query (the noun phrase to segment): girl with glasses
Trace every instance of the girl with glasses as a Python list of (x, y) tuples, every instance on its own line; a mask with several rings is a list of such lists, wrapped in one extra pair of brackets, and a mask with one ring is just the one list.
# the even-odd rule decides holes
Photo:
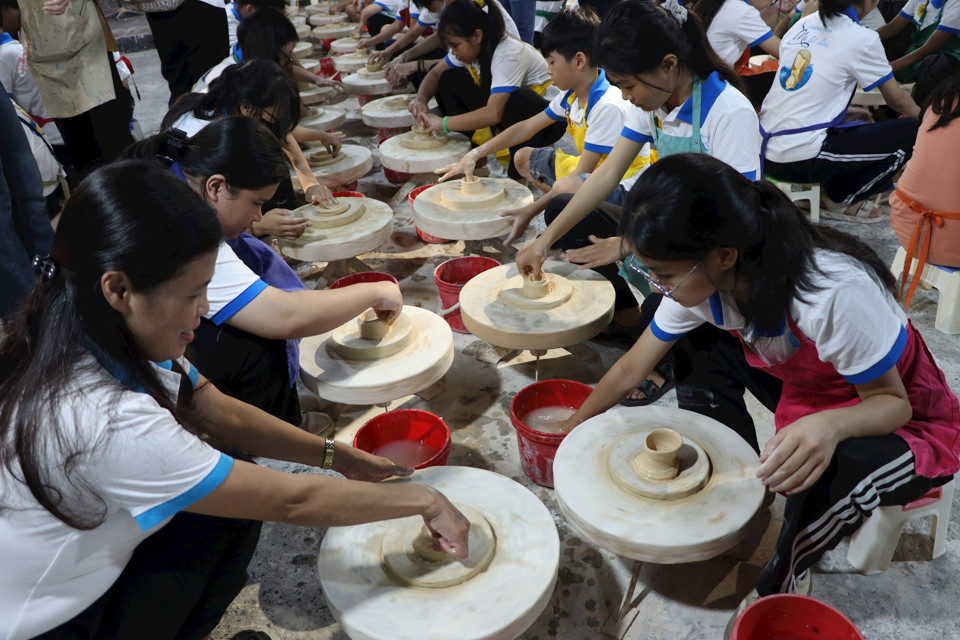
[(700, 154), (679, 154), (660, 161), (645, 172), (627, 199), (621, 231), (631, 250), (650, 271), (646, 274), (663, 288), (664, 296), (652, 322), (636, 345), (611, 368), (567, 426), (572, 426), (607, 409), (643, 378), (677, 339), (705, 323), (735, 334), (750, 366), (767, 372), (782, 381), (782, 394), (775, 413), (776, 435), (764, 444), (757, 474), (768, 490), (788, 496), (775, 553), (761, 571), (750, 598), (810, 590), (806, 572), (828, 550), (855, 531), (872, 510), (881, 505), (903, 505), (946, 483), (960, 468), (960, 406), (929, 350), (892, 295), (893, 277), (882, 260), (857, 238), (811, 223), (773, 183), (750, 180), (718, 160)]

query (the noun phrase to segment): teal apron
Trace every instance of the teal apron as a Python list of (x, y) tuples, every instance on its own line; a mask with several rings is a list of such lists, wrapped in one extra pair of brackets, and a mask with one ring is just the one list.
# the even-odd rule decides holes
[[(685, 153), (703, 153), (700, 134), (701, 116), (701, 94), (702, 82), (699, 76), (694, 74), (692, 97), (692, 123), (693, 132), (691, 137), (685, 137), (670, 135), (663, 132), (652, 112), (650, 115), (654, 141), (658, 160), (672, 154)], [(620, 263), (619, 275), (640, 292), (645, 297), (649, 296), (651, 292), (649, 282), (634, 270), (646, 267), (632, 254)]]

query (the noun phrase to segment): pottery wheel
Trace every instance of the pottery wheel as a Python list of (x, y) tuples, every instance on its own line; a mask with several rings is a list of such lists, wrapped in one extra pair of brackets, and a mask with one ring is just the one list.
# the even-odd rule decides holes
[(333, 41), (330, 46), (330, 54), (337, 55), (351, 53), (357, 51), (360, 40), (351, 36), (347, 36)]
[[(334, 21), (320, 26), (316, 26), (312, 31), (312, 36), (320, 40), (337, 39), (348, 36), (356, 30), (357, 24), (338, 21)], [(311, 17), (308, 21), (316, 19)], [(347, 16), (339, 16), (341, 19)]]
[(408, 345), (415, 337), (415, 331), (409, 318), (402, 314), (388, 328), (385, 335), (376, 339), (369, 339), (362, 336), (361, 317), (338, 327), (331, 333), (332, 347), (338, 354), (347, 359), (360, 360), (373, 360), (390, 356), (400, 351)]
[(369, 173), (373, 163), (371, 150), (358, 145), (342, 145), (339, 153), (333, 157), (322, 147), (304, 153), (313, 173), (322, 184), (332, 187), (352, 182)]
[(308, 115), (300, 121), (300, 125), (311, 128), (322, 130), (329, 130), (340, 126), (346, 121), (346, 111), (342, 109), (314, 107), (308, 110)]
[[(320, 547), (318, 564), (321, 586), (329, 608), (347, 635), (354, 640), (424, 640), (438, 638), (464, 640), (512, 640), (523, 634), (548, 604), (556, 583), (560, 551), (557, 531), (551, 514), (531, 492), (514, 481), (491, 472), (467, 467), (444, 466), (419, 470), (408, 480), (391, 480), (430, 485), (443, 492), (471, 520), (470, 557), (427, 568), (420, 557), (410, 562), (416, 572), (425, 571), (420, 579), (435, 580), (450, 565), (466, 566), (468, 574), (486, 556), (487, 534), (493, 538), (487, 566), (453, 586), (439, 587), (433, 585), (411, 586), (395, 578), (395, 567), (413, 554), (401, 542), (419, 534), (423, 521), (418, 517), (347, 527), (333, 527), (328, 530)], [(474, 549), (481, 555), (475, 560)]]
[[(416, 96), (410, 94), (384, 97), (372, 100), (361, 107), (361, 120), (369, 126), (380, 128), (406, 128), (411, 127), (417, 123), (417, 119), (407, 109)], [(436, 99), (431, 99), (427, 106), (432, 110), (437, 108)]]
[[(760, 506), (765, 489), (755, 475), (759, 462), (756, 453), (737, 434), (716, 421), (692, 412), (666, 407), (615, 408), (582, 423), (561, 443), (554, 462), (555, 491), (562, 511), (573, 527), (597, 545), (626, 557), (664, 564), (693, 562), (712, 558), (728, 550), (740, 540), (747, 525)], [(636, 489), (648, 489), (658, 483), (629, 478), (630, 460), (641, 450), (643, 438), (650, 430), (663, 427), (673, 429), (683, 437), (680, 476), (660, 484), (668, 496), (646, 497)], [(698, 489), (696, 476), (705, 470), (694, 461), (705, 456), (709, 466), (705, 483)]]
[[(493, 345), (513, 349), (547, 349), (577, 344), (594, 336), (609, 324), (612, 317), (615, 293), (612, 285), (595, 271), (579, 269), (575, 264), (557, 261), (546, 261), (543, 269), (555, 292), (536, 301), (524, 299), (521, 305), (513, 297), (523, 295), (513, 290), (521, 285), (523, 276), (518, 275), (516, 264), (504, 265), (480, 273), (465, 284), (460, 294), (461, 316), (467, 328), (476, 336)], [(542, 308), (530, 307), (542, 301)], [(566, 286), (570, 287), (568, 296)]]
[(357, 51), (334, 57), (333, 62), (334, 66), (338, 71), (350, 73), (356, 72), (365, 67), (370, 55), (368, 52), (362, 52)]
[(343, 77), (341, 81), (345, 92), (352, 95), (381, 95), (393, 92), (395, 87), (386, 79), (385, 73), (382, 69), (378, 71), (368, 71), (365, 67), (365, 63), (356, 72), (350, 75)]
[(311, 85), (307, 88), (299, 89), (300, 101), (306, 106), (316, 105), (327, 100), (335, 95), (337, 91), (332, 87)]
[(306, 39), (310, 35), (311, 31), (311, 27), (307, 24), (305, 21), (297, 23), (293, 23), (295, 27), (297, 35), (299, 39)]
[[(436, 169), (459, 161), (471, 148), (470, 142), (464, 135), (457, 133), (448, 133), (446, 144), (431, 148), (419, 149), (411, 148), (410, 141), (424, 137), (409, 130), (385, 140), (379, 147), (382, 166), (392, 170), (407, 173), (432, 173)], [(430, 135), (429, 143), (435, 142)], [(452, 181), (459, 186), (459, 181)], [(430, 189), (423, 193), (429, 193)]]
[(334, 23), (341, 23), (345, 22), (349, 19), (347, 15), (343, 13), (331, 14), (327, 11), (320, 13), (316, 13), (310, 16), (307, 21), (311, 26), (318, 27), (328, 25)]
[[(482, 192), (476, 195), (461, 194), (461, 180), (454, 180), (438, 184), (422, 192), (413, 203), (414, 216), (417, 226), (426, 233), (444, 238), (463, 240), (477, 240), (495, 237), (508, 233), (512, 224), (510, 219), (499, 216), (505, 211), (533, 203), (533, 196), (527, 188), (510, 179), (481, 178)], [(464, 154), (459, 152), (448, 162), (446, 158), (437, 162), (435, 167), (441, 167), (459, 160)], [(397, 137), (385, 141), (381, 148), (381, 158), (387, 145)], [(407, 149), (408, 154), (416, 153)]]
[(320, 66), (319, 60), (313, 59), (300, 59), (300, 64), (305, 70), (315, 74), (319, 70)]
[(310, 54), (313, 50), (313, 45), (310, 43), (301, 41), (296, 44), (293, 49), (293, 55), (298, 57)]
[(361, 405), (384, 403), (420, 391), (434, 383), (444, 375), (452, 363), (454, 354), (452, 331), (444, 319), (429, 311), (406, 305), (400, 315), (408, 317), (413, 337), (400, 351), (373, 359), (346, 359), (338, 349), (334, 336), (353, 331), (358, 324), (355, 318), (332, 331), (302, 340), (300, 362), (302, 379), (305, 385), (319, 396), (330, 401)]
[(388, 204), (369, 198), (343, 198), (338, 200), (341, 206), (346, 202), (348, 208), (338, 213), (331, 213), (320, 210), (315, 205), (309, 204), (294, 210), (292, 216), (307, 217), (312, 223), (298, 239), (278, 239), (281, 252), (286, 256), (305, 261), (329, 261), (349, 258), (374, 250), (388, 240), (393, 230), (393, 212)]

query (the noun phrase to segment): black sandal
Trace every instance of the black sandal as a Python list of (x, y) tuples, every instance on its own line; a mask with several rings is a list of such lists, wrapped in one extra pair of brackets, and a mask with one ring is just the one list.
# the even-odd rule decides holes
[(270, 636), (262, 631), (250, 630), (243, 630), (232, 636), (230, 640), (271, 640)]
[(674, 368), (672, 364), (664, 363), (653, 371), (663, 377), (665, 381), (662, 385), (658, 385), (648, 378), (636, 388), (644, 394), (644, 398), (626, 398), (618, 404), (628, 407), (646, 406), (652, 404), (658, 400), (675, 386), (674, 373)]

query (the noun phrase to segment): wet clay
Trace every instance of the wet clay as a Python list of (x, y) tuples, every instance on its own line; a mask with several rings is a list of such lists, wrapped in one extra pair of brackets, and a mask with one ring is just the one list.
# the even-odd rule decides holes
[(282, 254), (296, 259), (310, 261), (330, 261), (353, 257), (375, 249), (388, 239), (393, 229), (393, 213), (389, 205), (372, 199), (364, 198), (342, 198), (337, 201), (348, 203), (348, 208), (340, 214), (321, 214), (313, 203), (294, 210), (292, 215), (307, 217), (311, 224), (298, 239), (278, 239)]
[(507, 233), (512, 225), (510, 219), (501, 217), (502, 212), (524, 206), (533, 201), (533, 196), (527, 188), (510, 179), (486, 178), (476, 178), (465, 185), (463, 180), (444, 182), (431, 187), (420, 194), (414, 202), (414, 217), (417, 225), (422, 231), (439, 237), (462, 240), (474, 240), (490, 238)]
[(411, 135), (404, 135), (401, 140), (401, 145), (409, 149), (415, 149), (419, 150), (434, 149), (442, 147), (448, 143), (448, 134), (427, 129), (418, 123), (411, 128)]
[(416, 338), (416, 331), (409, 319), (402, 314), (389, 325), (378, 319), (375, 312), (371, 309), (363, 313), (352, 323), (348, 322), (333, 331), (329, 345), (340, 357), (355, 360), (374, 360), (388, 357), (402, 350)]

